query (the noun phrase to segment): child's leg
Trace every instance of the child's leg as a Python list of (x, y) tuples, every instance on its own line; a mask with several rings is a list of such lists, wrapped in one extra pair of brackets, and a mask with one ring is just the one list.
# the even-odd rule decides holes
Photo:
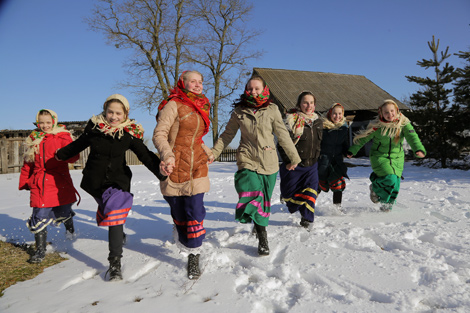
[(33, 210), (32, 214), (27, 223), (27, 225), (30, 230), (33, 234), (35, 234), (46, 228), (47, 226), (53, 222), (55, 218), (54, 217), (53, 208), (33, 208)]
[(202, 193), (192, 196), (164, 196), (165, 200), (169, 203), (173, 220), (178, 233), (178, 241), (185, 247), (191, 249), (201, 247), (206, 231), (203, 226), (203, 222), (206, 212), (203, 201), (204, 194)]
[(336, 191), (338, 192), (333, 192), (333, 204), (341, 205), (342, 199), (342, 191)]
[(377, 176), (375, 173), (372, 173), (370, 177), (372, 184), (372, 188), (379, 198), (381, 203), (393, 205), (395, 202), (398, 195), (399, 190), (400, 186), (400, 178), (396, 175)]
[(109, 258), (113, 258), (117, 257), (120, 258), (122, 257), (123, 247), (123, 225), (118, 225), (114, 226), (110, 226), (109, 229), (108, 233), (109, 247)]

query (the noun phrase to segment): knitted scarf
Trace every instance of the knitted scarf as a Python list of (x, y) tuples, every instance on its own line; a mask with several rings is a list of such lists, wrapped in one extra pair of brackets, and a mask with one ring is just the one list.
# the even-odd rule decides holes
[(118, 140), (123, 136), (125, 131), (132, 136), (139, 139), (143, 139), (144, 130), (141, 124), (137, 124), (133, 119), (127, 119), (123, 122), (117, 126), (110, 126), (103, 114), (96, 116), (92, 116), (91, 120), (95, 125), (94, 127), (106, 135), (108, 135), (114, 138), (117, 134)]
[(178, 99), (181, 103), (195, 109), (197, 113), (201, 116), (204, 122), (205, 126), (204, 131), (202, 136), (198, 138), (198, 142), (202, 142), (202, 137), (209, 132), (210, 122), (209, 116), (210, 112), (210, 102), (204, 94), (195, 94), (186, 89), (184, 84), (183, 75), (186, 71), (180, 76), (180, 77), (175, 87), (172, 90), (171, 88), (169, 97), (161, 102), (158, 108), (159, 113), (168, 102), (174, 99)]
[(237, 103), (236, 106), (240, 105), (252, 108), (259, 109), (265, 107), (267, 107), (270, 103), (271, 102), (269, 98), (270, 96), (270, 92), (268, 87), (266, 86), (261, 94), (255, 97), (250, 94), (246, 89), (246, 86), (244, 92), (240, 97), (240, 102)]
[(395, 144), (399, 141), (402, 127), (410, 123), (410, 120), (399, 111), (397, 118), (393, 121), (389, 122), (379, 117), (369, 123), (366, 129), (361, 131), (356, 134), (353, 140), (353, 143), (356, 144), (360, 138), (364, 138), (380, 128), (382, 136), (386, 136), (394, 140)]
[(35, 154), (39, 154), (39, 148), (40, 144), (44, 138), (48, 134), (57, 134), (63, 132), (70, 133), (63, 124), (58, 124), (58, 119), (57, 115), (54, 111), (47, 109), (42, 109), (37, 113), (36, 120), (36, 125), (39, 120), (39, 115), (42, 111), (46, 111), (50, 113), (53, 122), (53, 126), (51, 131), (47, 133), (42, 131), (39, 127), (31, 132), (31, 133), (28, 137), (25, 142), (26, 146), (25, 158), (25, 162), (34, 162)]
[(312, 125), (315, 120), (320, 117), (315, 113), (310, 114), (308, 115), (297, 109), (291, 109), (286, 115), (285, 123), (288, 129), (293, 135), (293, 141), (296, 145), (304, 131), (305, 124)]

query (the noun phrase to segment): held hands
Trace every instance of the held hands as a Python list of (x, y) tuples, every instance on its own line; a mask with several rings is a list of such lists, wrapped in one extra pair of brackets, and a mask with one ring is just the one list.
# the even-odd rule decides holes
[(286, 169), (289, 171), (295, 170), (295, 168), (296, 168), (298, 164), (294, 164), (290, 163), (286, 165)]
[(214, 162), (215, 158), (213, 154), (209, 156), (208, 157), (208, 162), (206, 163), (211, 164)]
[(173, 157), (169, 157), (165, 162), (163, 161), (160, 162), (160, 170), (163, 175), (168, 176), (173, 172), (175, 165), (175, 158)]
[(353, 154), (349, 152), (346, 154), (346, 157), (350, 159), (351, 158), (353, 157)]

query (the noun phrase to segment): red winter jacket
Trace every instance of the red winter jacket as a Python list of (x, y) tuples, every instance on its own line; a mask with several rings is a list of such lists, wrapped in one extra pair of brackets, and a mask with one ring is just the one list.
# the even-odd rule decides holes
[(38, 208), (47, 207), (54, 207), (71, 203), (77, 201), (76, 194), (69, 171), (67, 163), (72, 163), (78, 160), (79, 154), (66, 161), (57, 161), (54, 156), (56, 151), (61, 148), (72, 142), (71, 135), (67, 132), (61, 132), (56, 134), (46, 134), (39, 145), (39, 152), (34, 155), (34, 162), (25, 162), (21, 170), (19, 186), (20, 190), (25, 189), (31, 191), (30, 200), (30, 206)]

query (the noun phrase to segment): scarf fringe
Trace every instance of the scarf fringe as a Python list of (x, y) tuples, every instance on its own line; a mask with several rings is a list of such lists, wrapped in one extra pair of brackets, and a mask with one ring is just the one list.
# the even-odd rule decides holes
[(346, 118), (344, 117), (343, 116), (342, 120), (336, 123), (333, 123), (332, 121), (325, 117), (322, 117), (323, 124), (323, 128), (325, 129), (334, 130), (338, 129), (343, 126), (346, 122)]
[(109, 125), (104, 116), (101, 114), (97, 116), (93, 115), (91, 119), (92, 123), (95, 123), (93, 128), (97, 129), (106, 135), (108, 135), (115, 138), (116, 134), (118, 139), (121, 139), (125, 132), (126, 132), (135, 137), (139, 139), (143, 139), (144, 129), (141, 124), (137, 124), (133, 119), (128, 119), (115, 127)]
[(386, 136), (392, 139), (394, 139), (396, 143), (399, 139), (401, 132), (401, 128), (406, 125), (410, 123), (409, 119), (401, 113), (399, 113), (399, 117), (395, 121), (391, 122), (385, 122), (379, 119), (379, 116), (374, 120), (370, 122), (366, 129), (358, 132), (353, 139), (353, 143), (356, 144), (359, 140), (368, 136), (372, 133), (379, 129), (380, 129), (382, 136)]
[(70, 135), (74, 141), (74, 138), (70, 132), (70, 131), (66, 130), (65, 125), (59, 124), (53, 128), (51, 132), (45, 133), (39, 130), (34, 130), (27, 138), (25, 142), (27, 149), (24, 157), (24, 161), (30, 163), (34, 162), (36, 154), (39, 154), (39, 148), (40, 144), (44, 138), (48, 134), (56, 134), (65, 132), (70, 134)]

